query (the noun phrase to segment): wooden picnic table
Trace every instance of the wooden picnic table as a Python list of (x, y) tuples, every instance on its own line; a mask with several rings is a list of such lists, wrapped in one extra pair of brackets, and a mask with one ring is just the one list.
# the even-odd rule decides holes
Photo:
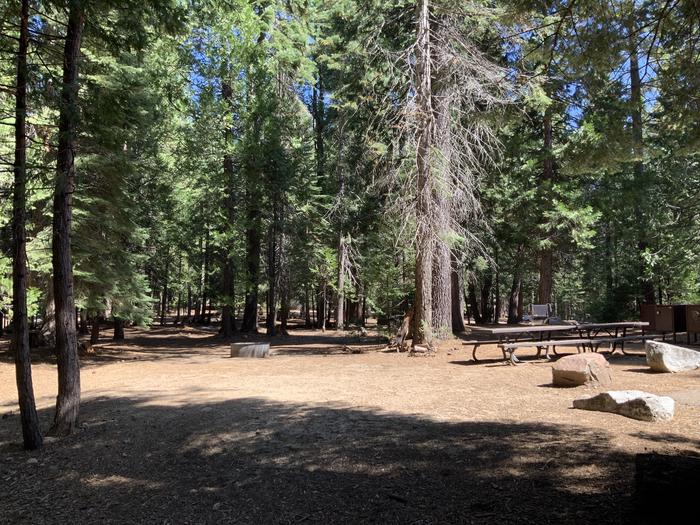
[[(552, 340), (552, 334), (576, 332), (580, 339), (592, 339), (597, 337), (601, 334), (605, 334), (613, 340), (611, 349), (611, 353), (615, 351), (619, 341), (621, 350), (624, 355), (624, 341), (628, 339), (626, 330), (633, 329), (641, 329), (644, 336), (644, 329), (650, 326), (648, 322), (631, 321), (630, 322), (596, 323), (550, 325), (527, 325), (491, 327), (470, 326), (471, 332), (485, 334), (498, 337), (497, 341), (491, 342), (499, 345), (504, 355), (504, 359), (508, 359), (504, 344), (522, 339), (534, 342), (544, 342)], [(473, 341), (464, 344), (474, 344), (473, 357), (476, 362), (476, 348), (487, 342)], [(518, 361), (512, 351), (510, 358), (513, 363)], [(537, 350), (537, 357), (541, 355), (542, 345)], [(556, 355), (556, 349), (554, 345), (552, 350)]]

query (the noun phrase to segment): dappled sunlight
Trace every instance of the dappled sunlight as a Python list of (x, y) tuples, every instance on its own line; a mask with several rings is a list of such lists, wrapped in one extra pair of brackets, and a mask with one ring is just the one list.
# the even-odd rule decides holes
[(128, 486), (130, 489), (139, 488), (147, 490), (158, 490), (164, 488), (164, 483), (132, 478), (118, 475), (111, 475), (109, 476), (91, 476), (81, 481), (87, 485), (96, 488), (103, 488), (107, 489), (122, 486)]

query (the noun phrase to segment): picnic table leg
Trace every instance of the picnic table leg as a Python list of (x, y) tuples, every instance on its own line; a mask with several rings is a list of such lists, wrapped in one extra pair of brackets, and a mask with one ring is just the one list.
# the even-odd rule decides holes
[[(617, 347), (618, 342), (615, 340), (611, 343), (610, 348), (611, 348), (610, 353), (611, 354), (613, 354), (615, 351)], [(614, 340), (615, 338), (616, 340), (619, 334), (619, 328), (615, 328)]]
[(514, 348), (510, 350), (510, 363), (514, 365), (520, 364), (522, 362), (516, 357), (515, 353), (516, 349)]
[[(536, 346), (537, 351), (536, 356), (536, 358), (539, 358), (541, 354), (542, 347), (540, 346)], [(544, 332), (540, 332), (539, 336), (539, 340), (540, 342), (543, 341), (544, 336)]]
[[(622, 340), (620, 348), (623, 355), (629, 355), (625, 350), (624, 344), (624, 340)], [(644, 335), (644, 330), (642, 327), (642, 334), (641, 341), (643, 344), (646, 340), (646, 339)], [(626, 335), (626, 329), (624, 329), (623, 332), (623, 337), (627, 336)]]
[[(558, 356), (559, 355), (556, 350), (556, 345), (551, 346), (551, 350), (553, 354)], [(545, 357), (548, 359), (550, 359), (549, 352), (549, 347), (547, 347)], [(552, 339), (551, 332), (549, 332), (549, 337), (550, 341)]]

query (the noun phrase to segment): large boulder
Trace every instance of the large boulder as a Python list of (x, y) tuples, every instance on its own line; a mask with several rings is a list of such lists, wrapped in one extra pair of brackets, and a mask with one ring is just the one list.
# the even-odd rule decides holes
[(659, 396), (644, 392), (643, 391), (610, 391), (593, 396), (574, 400), (573, 404), (574, 408), (613, 413), (644, 421), (664, 421), (671, 420), (674, 414), (675, 402), (671, 397)]
[(700, 351), (685, 348), (657, 341), (647, 341), (645, 346), (647, 363), (652, 370), (660, 372), (679, 372), (692, 370), (700, 368)]
[(254, 343), (244, 342), (242, 343), (231, 343), (231, 357), (258, 358), (265, 358), (270, 356), (270, 343)]
[(563, 357), (557, 361), (552, 366), (552, 372), (553, 384), (556, 386), (571, 387), (583, 385), (594, 385), (609, 386), (612, 382), (611, 372), (609, 364), (603, 355), (595, 353), (583, 353)]

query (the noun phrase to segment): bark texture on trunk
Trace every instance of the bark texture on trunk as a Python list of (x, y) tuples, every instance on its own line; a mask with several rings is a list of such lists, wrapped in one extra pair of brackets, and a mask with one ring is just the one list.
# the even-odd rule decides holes
[(485, 275), (483, 284), (481, 288), (481, 315), (484, 323), (488, 323), (492, 322), (493, 316), (493, 310), (491, 300), (491, 294), (493, 283), (493, 272), (489, 269)]
[(538, 304), (549, 304), (552, 302), (553, 280), (553, 254), (550, 248), (540, 251), (539, 270), (540, 277), (538, 289)]
[[(234, 278), (235, 268), (232, 248), (226, 244), (223, 249), (222, 289), (224, 297), (222, 309), (222, 334), (224, 338), (230, 338), (236, 332), (235, 317), (235, 282)], [(227, 227), (230, 231), (231, 235), (229, 242), (233, 242), (233, 228), (235, 221), (235, 174), (232, 154), (226, 153), (223, 160), (223, 165), (226, 182), (225, 210), (227, 223)], [(229, 110), (233, 111), (233, 91), (228, 81), (222, 81), (222, 96), (229, 106)], [(232, 145), (234, 136), (232, 126), (227, 125), (224, 132), (224, 137), (227, 147)], [(229, 74), (228, 69), (225, 74)]]
[(246, 284), (245, 305), (244, 309), (242, 331), (251, 332), (257, 332), (258, 328), (258, 295), (260, 266), (261, 244), (259, 229), (260, 227), (260, 212), (257, 204), (250, 203), (250, 197), (247, 211), (249, 226), (246, 230), (246, 255), (245, 260), (247, 280)]
[(520, 290), (522, 285), (520, 275), (516, 272), (513, 277), (508, 300), (508, 324), (517, 324), (520, 320), (518, 315)]
[(316, 327), (319, 328), (324, 332), (326, 328), (326, 308), (327, 300), (326, 293), (327, 289), (327, 285), (324, 280), (320, 285), (318, 289), (316, 300)]
[(114, 317), (114, 329), (113, 340), (118, 341), (124, 340), (125, 336), (124, 335), (124, 323), (125, 323), (124, 319), (118, 317)]
[(473, 319), (476, 324), (481, 324), (484, 320), (480, 312), (479, 303), (477, 297), (475, 284), (473, 282), (469, 282), (468, 287), (468, 298), (471, 311)]
[(289, 265), (287, 260), (288, 242), (287, 236), (283, 234), (280, 240), (280, 249), (279, 262), (280, 268), (279, 283), (280, 305), (280, 328), (282, 335), (286, 335), (290, 309), (290, 300), (291, 286)]
[(305, 293), (304, 306), (305, 328), (312, 328), (311, 308), (312, 308), (311, 302), (309, 296), (309, 288), (308, 284), (304, 286)]
[[(210, 233), (208, 224), (205, 223), (205, 227), (202, 252), (202, 263), (200, 287), (201, 287), (201, 295), (200, 312), (199, 316), (201, 324), (207, 324), (207, 310), (209, 279), (209, 269)], [(207, 212), (204, 210), (203, 214)]]
[[(262, 170), (255, 159), (249, 159), (245, 171), (245, 198), (246, 228), (245, 232), (246, 242), (245, 264), (246, 280), (245, 303), (241, 330), (245, 332), (258, 332), (258, 299), (260, 279), (261, 241), (262, 217), (260, 206), (262, 201), (261, 188)], [(252, 134), (255, 142), (260, 142), (261, 132), (260, 115), (253, 116)], [(261, 35), (259, 40), (265, 37)]]
[[(551, 187), (555, 176), (554, 156), (553, 155), (553, 141), (552, 110), (550, 105), (545, 111), (543, 124), (544, 132), (544, 146), (543, 151), (544, 155), (541, 187), (545, 193), (545, 198), (549, 200)], [(553, 248), (549, 246), (541, 249), (539, 260), (539, 273), (538, 302), (541, 304), (551, 304), (553, 285)], [(553, 232), (547, 230), (547, 237), (549, 241), (553, 235)]]
[[(29, 0), (22, 0), (20, 22), (19, 49), (17, 57), (17, 70), (15, 100), (16, 117), (15, 124), (14, 192), (13, 197), (13, 328), (11, 344), (15, 359), (16, 379), (24, 449), (33, 450), (40, 448), (43, 443), (36, 407), (32, 380), (28, 314), (27, 309), (27, 281), (28, 275), (26, 249), (26, 91), (28, 78), (27, 59), (29, 40), (28, 24), (29, 16)], [(0, 323), (5, 321), (0, 317)]]
[(78, 66), (82, 34), (85, 19), (82, 1), (72, 1), (70, 5), (63, 60), (63, 80), (59, 121), (56, 182), (53, 206), (53, 220), (52, 257), (56, 328), (56, 350), (59, 380), (56, 412), (50, 432), (55, 435), (66, 435), (71, 433), (77, 424), (80, 401), (80, 370), (78, 356), (71, 249), (72, 197), (75, 183), (74, 160), (74, 149), (78, 119)]
[(463, 312), (464, 312), (463, 297), (463, 278), (461, 269), (457, 265), (456, 259), (453, 257), (452, 262), (453, 264), (451, 274), (451, 292), (452, 314), (452, 329), (453, 333), (458, 334), (464, 332), (465, 328)]
[(99, 341), (100, 325), (100, 321), (99, 317), (95, 316), (92, 321), (91, 333), (90, 342), (93, 345), (98, 343)]
[(445, 339), (449, 338), (452, 332), (452, 293), (451, 260), (449, 247), (444, 242), (439, 240), (435, 244), (435, 249), (433, 257), (432, 272), (432, 327), (434, 336), (440, 339)]
[(88, 328), (87, 313), (84, 307), (79, 310), (79, 333), (84, 335), (88, 333)]
[(431, 52), (430, 9), (429, 0), (420, 0), (417, 5), (417, 17), (418, 21), (416, 43), (417, 62), (416, 67), (416, 95), (417, 109), (423, 120), (418, 132), (416, 156), (417, 176), (417, 196), (416, 209), (417, 231), (415, 278), (415, 292), (413, 344), (432, 344), (432, 309), (432, 275), (434, 246), (431, 211), (433, 188), (431, 173), (431, 151), (434, 131), (431, 77)]
[(276, 189), (272, 189), (274, 193), (273, 200), (272, 220), (269, 226), (267, 248), (267, 261), (268, 283), (266, 325), (267, 334), (272, 336), (276, 335), (277, 306), (278, 268), (278, 248), (277, 241), (280, 217), (279, 210), (279, 194)]
[(191, 284), (188, 284), (187, 303), (187, 322), (191, 322), (192, 302), (192, 291)]
[(632, 22), (630, 34), (630, 53), (631, 113), (634, 162), (633, 166), (635, 190), (634, 211), (637, 228), (638, 267), (640, 288), (638, 293), (643, 304), (655, 304), (655, 288), (653, 279), (648, 276), (644, 255), (649, 247), (648, 232), (649, 226), (645, 210), (646, 193), (649, 185), (643, 163), (644, 148), (643, 139), (643, 104), (642, 91), (635, 26)]
[(338, 274), (338, 288), (336, 312), (337, 323), (336, 324), (336, 328), (339, 332), (345, 329), (345, 295), (344, 291), (345, 285), (345, 279), (348, 269), (348, 250), (345, 238), (344, 238), (342, 234), (339, 236), (338, 251), (338, 259), (339, 263)]
[(162, 294), (161, 310), (160, 321), (161, 326), (165, 325), (166, 319), (167, 310), (168, 290), (168, 283), (169, 263), (170, 263), (169, 254), (166, 254), (166, 259), (164, 276)]

